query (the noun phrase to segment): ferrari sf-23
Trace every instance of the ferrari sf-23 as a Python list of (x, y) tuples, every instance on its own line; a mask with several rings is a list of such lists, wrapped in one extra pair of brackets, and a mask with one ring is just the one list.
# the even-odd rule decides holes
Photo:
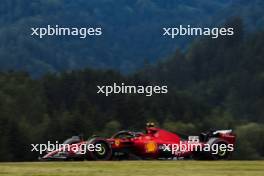
[[(185, 138), (180, 135), (155, 127), (153, 123), (148, 123), (145, 132), (123, 131), (119, 131), (109, 138), (105, 138), (94, 136), (87, 140), (85, 140), (79, 136), (74, 136), (68, 139), (63, 144), (69, 145), (67, 150), (58, 149), (47, 153), (39, 158), (41, 160), (110, 160), (117, 160), (160, 159), (173, 159), (171, 160), (190, 159), (221, 160), (229, 159), (234, 150), (228, 150), (234, 146), (236, 137), (232, 130), (212, 130), (204, 132), (197, 136), (194, 143)], [(73, 147), (79, 146), (91, 145), (100, 146), (99, 150), (88, 151), (83, 153), (78, 150), (73, 150)], [(182, 150), (181, 151), (180, 145), (187, 146), (187, 144), (196, 144)], [(209, 149), (208, 146), (214, 146), (214, 150)], [(222, 147), (227, 146), (229, 147)]]

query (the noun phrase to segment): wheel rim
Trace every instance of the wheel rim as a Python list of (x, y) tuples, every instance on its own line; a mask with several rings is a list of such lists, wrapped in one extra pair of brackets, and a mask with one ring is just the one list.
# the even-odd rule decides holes
[(102, 149), (99, 151), (98, 150), (98, 154), (102, 156), (103, 155), (106, 153), (106, 150), (104, 146), (102, 144), (100, 148)]
[(219, 150), (218, 153), (218, 155), (222, 157), (225, 156), (226, 152), (226, 150)]
[(100, 150), (98, 151), (94, 151), (94, 155), (96, 159), (101, 160), (103, 160), (109, 157), (109, 154), (110, 150), (108, 146), (108, 145), (103, 142), (99, 142), (96, 144), (100, 144)]

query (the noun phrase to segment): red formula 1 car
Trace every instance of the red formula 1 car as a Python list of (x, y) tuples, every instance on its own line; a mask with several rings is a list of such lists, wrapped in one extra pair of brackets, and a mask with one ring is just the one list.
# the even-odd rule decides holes
[[(68, 145), (67, 152), (61, 148), (50, 152), (39, 159), (43, 160), (100, 160), (143, 159), (211, 159), (215, 160), (222, 159), (228, 159), (234, 150), (235, 136), (232, 132), (232, 130), (213, 130), (200, 134), (195, 140), (195, 142), (184, 139), (178, 135), (153, 126), (153, 124), (149, 124), (146, 128), (146, 132), (120, 131), (109, 138), (93, 137), (88, 140), (84, 140), (80, 137), (74, 136), (63, 143)], [(88, 151), (86, 147), (85, 152), (81, 152), (84, 146), (88, 146), (91, 145), (87, 148), (94, 149)], [(196, 144), (187, 146), (187, 144)], [(186, 146), (181, 148), (180, 146)]]

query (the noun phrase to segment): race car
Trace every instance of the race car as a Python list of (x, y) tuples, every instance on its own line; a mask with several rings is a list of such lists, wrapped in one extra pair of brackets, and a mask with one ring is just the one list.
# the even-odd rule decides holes
[[(84, 140), (83, 137), (75, 136), (66, 140), (63, 144), (67, 146), (65, 151), (65, 147), (52, 151), (39, 158), (41, 160), (116, 160), (126, 160), (149, 159), (171, 159), (175, 160), (182, 159), (195, 159), (218, 160), (229, 159), (234, 150), (235, 141), (236, 137), (232, 130), (211, 130), (204, 132), (197, 136), (189, 136), (188, 139), (181, 136), (181, 135), (173, 133), (157, 127), (152, 123), (148, 123), (145, 132), (124, 131), (120, 131), (116, 133), (109, 138), (105, 138), (94, 136), (87, 140)], [(87, 150), (92, 148), (94, 150)]]

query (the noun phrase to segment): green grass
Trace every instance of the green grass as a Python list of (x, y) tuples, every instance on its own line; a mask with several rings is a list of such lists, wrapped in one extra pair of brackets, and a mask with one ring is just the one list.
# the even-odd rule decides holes
[(264, 161), (116, 161), (94, 162), (87, 162), (36, 162), (14, 163), (0, 163), (0, 176), (86, 176), (84, 175), (91, 176), (141, 176), (197, 176), (264, 176)]

